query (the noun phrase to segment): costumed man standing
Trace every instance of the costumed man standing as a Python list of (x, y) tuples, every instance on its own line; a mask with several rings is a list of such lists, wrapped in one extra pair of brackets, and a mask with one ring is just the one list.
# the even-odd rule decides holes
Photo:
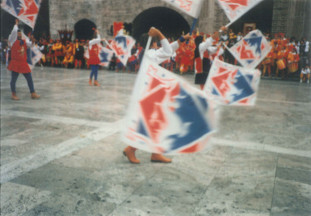
[[(41, 97), (35, 92), (34, 88), (33, 79), (32, 80), (31, 70), (27, 62), (27, 47), (31, 47), (32, 46), (32, 42), (27, 39), (28, 40), (23, 40), (22, 37), (22, 33), (18, 28), (19, 21), (17, 20), (16, 19), (16, 23), (8, 39), (9, 42), (11, 47), (11, 60), (8, 66), (8, 70), (12, 71), (11, 81), (10, 83), (12, 95), (12, 99), (15, 100), (19, 100), (19, 99), (16, 94), (16, 82), (18, 77), (20, 73), (23, 74), (27, 81), (31, 96), (32, 99), (38, 99)], [(33, 36), (31, 36), (31, 39), (33, 39)]]
[[(179, 38), (178, 40), (170, 44), (166, 37), (157, 29), (152, 27), (149, 31), (148, 34), (142, 35), (141, 41), (141, 45), (145, 48), (147, 42), (148, 36), (148, 35), (152, 37), (152, 41), (150, 47), (151, 49), (143, 51), (148, 57), (150, 59), (154, 62), (158, 64), (162, 63), (171, 57), (179, 47), (182, 42), (191, 38), (192, 37), (188, 34)], [(135, 152), (137, 149), (131, 146), (129, 146), (124, 149), (123, 154), (127, 157), (130, 162), (135, 164), (139, 164), (141, 162), (135, 157)], [(171, 163), (172, 160), (160, 154), (152, 153), (151, 158), (151, 162), (170, 163)], [(157, 40), (159, 40), (161, 44), (161, 48), (158, 47), (158, 43)]]
[(100, 61), (99, 56), (100, 49), (99, 45), (101, 41), (100, 35), (98, 30), (96, 29), (94, 29), (94, 39), (91, 40), (90, 39), (88, 48), (89, 52), (89, 56), (88, 63), (90, 65), (91, 69), (90, 77), (89, 81), (89, 85), (92, 85), (92, 80), (94, 76), (94, 86), (100, 86), (97, 80), (99, 65)]
[(201, 36), (196, 37), (195, 40), (196, 48), (194, 52), (195, 64), (195, 84), (199, 84), (201, 89), (203, 89), (208, 75), (208, 71), (203, 71), (203, 60), (204, 52), (207, 50), (209, 53), (211, 55), (217, 52), (220, 47), (213, 46), (213, 42), (218, 38), (219, 33), (227, 29), (223, 26), (219, 31), (220, 32), (215, 32), (212, 36), (208, 38), (203, 42), (203, 37)]

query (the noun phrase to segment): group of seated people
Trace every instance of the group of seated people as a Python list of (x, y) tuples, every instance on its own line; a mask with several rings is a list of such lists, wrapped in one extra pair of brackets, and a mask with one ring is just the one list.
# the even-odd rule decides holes
[[(285, 38), (283, 33), (275, 34), (273, 38), (266, 34), (266, 38), (272, 46), (272, 49), (258, 67), (262, 72), (262, 76), (277, 77), (285, 78), (294, 73), (301, 73), (301, 81), (310, 80), (310, 74), (304, 75), (306, 71), (310, 70), (310, 48), (309, 41), (302, 39), (298, 41), (293, 38)], [(77, 39), (73, 42), (69, 40), (65, 41), (40, 39), (37, 45), (43, 55), (39, 64), (45, 66), (71, 68), (89, 68), (88, 60), (84, 53), (88, 50), (88, 40), (79, 40)], [(210, 35), (198, 31), (192, 33), (192, 37), (188, 42), (181, 45), (172, 57), (161, 64), (165, 68), (173, 72), (181, 74), (194, 71), (194, 55), (195, 45), (194, 41), (197, 36), (209, 37)], [(118, 72), (119, 71), (138, 72), (143, 53), (143, 50), (138, 41), (131, 50), (131, 55), (128, 60), (127, 65), (123, 65), (119, 59), (115, 55), (111, 58), (107, 69)], [(240, 31), (237, 35), (230, 29), (222, 34), (215, 43), (224, 42), (229, 48), (244, 37)], [(222, 56), (225, 61), (235, 65), (239, 65), (238, 61), (226, 50)], [(176, 39), (168, 38), (171, 43)], [(104, 41), (101, 45), (105, 46)]]

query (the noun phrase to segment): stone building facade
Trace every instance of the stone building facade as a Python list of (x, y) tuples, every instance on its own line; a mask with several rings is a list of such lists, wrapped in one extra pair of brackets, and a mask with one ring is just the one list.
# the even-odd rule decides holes
[[(52, 38), (56, 38), (58, 35), (57, 31), (63, 29), (73, 30), (76, 23), (80, 20), (87, 19), (95, 23), (105, 37), (108, 37), (107, 32), (111, 25), (116, 21), (121, 21), (129, 23), (132, 23), (137, 16), (144, 11), (150, 8), (157, 7), (164, 7), (172, 9), (176, 11), (176, 9), (161, 0), (108, 0), (71, 0), (67, 1), (61, 0), (49, 0), (50, 24), (50, 30)], [(311, 0), (264, 0), (267, 1), (273, 1), (273, 13), (271, 33), (283, 32), (290, 36), (300, 37), (305, 36), (310, 37), (310, 10)], [(229, 22), (216, 0), (205, 0), (198, 20), (197, 27), (202, 32), (210, 33), (218, 29), (220, 26), (225, 25)], [(191, 27), (193, 18), (182, 12), (177, 11), (187, 22)]]

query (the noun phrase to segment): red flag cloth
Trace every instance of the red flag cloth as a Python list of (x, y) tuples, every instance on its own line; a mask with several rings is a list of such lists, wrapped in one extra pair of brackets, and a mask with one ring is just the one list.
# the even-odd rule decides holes
[(113, 36), (115, 37), (120, 30), (123, 29), (123, 22), (114, 22), (113, 25)]
[(2, 1), (1, 5), (2, 9), (3, 9), (23, 22), (28, 25), (33, 29), (34, 29), (35, 24), (38, 13), (40, 8), (41, 0), (5, 0), (7, 1)]

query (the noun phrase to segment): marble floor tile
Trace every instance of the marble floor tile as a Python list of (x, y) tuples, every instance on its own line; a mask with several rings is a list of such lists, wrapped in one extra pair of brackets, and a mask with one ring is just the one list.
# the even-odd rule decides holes
[(305, 184), (295, 181), (284, 180), (277, 177), (275, 184), (271, 213), (272, 216), (290, 216), (290, 215), (309, 216), (311, 213), (311, 188), (310, 184)]
[[(16, 85), (20, 101), (12, 101), (10, 90), (10, 73), (1, 67), (1, 170), (1, 215), (48, 216), (106, 215), (111, 216), (136, 215), (147, 216), (277, 216), (300, 216), (311, 215), (311, 190), (310, 186), (311, 158), (311, 85), (302, 85), (297, 82), (265, 79), (261, 80), (256, 105), (251, 107), (221, 106), (219, 127), (205, 151), (195, 154), (167, 156), (174, 160), (171, 164), (150, 163), (150, 153), (137, 150), (136, 155), (142, 164), (132, 165), (122, 153), (127, 144), (122, 142), (120, 132), (137, 75), (132, 73), (116, 73), (105, 70), (99, 70), (100, 87), (88, 86), (89, 70), (46, 68), (36, 68), (32, 72), (36, 91), (41, 95), (40, 100), (31, 100), (26, 80), (21, 75)], [(183, 78), (193, 85), (194, 74), (184, 74)]]
[(8, 182), (1, 185), (1, 194), (0, 198), (1, 202), (1, 215), (12, 216), (21, 215), (38, 205), (45, 202), (51, 198), (51, 191), (42, 190), (29, 186)]

